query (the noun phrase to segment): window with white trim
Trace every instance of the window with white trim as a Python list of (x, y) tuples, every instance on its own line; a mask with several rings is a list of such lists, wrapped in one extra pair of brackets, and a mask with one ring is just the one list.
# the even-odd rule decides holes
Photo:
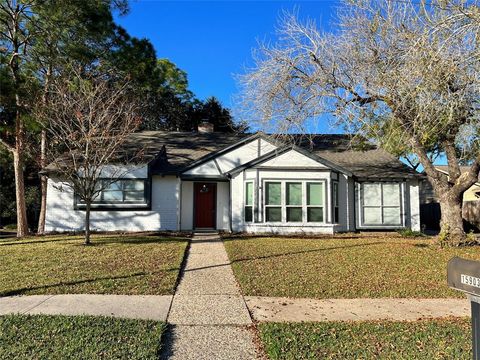
[(324, 222), (324, 220), (325, 184), (324, 182), (307, 182), (307, 222)]
[(294, 223), (317, 222), (324, 222), (325, 202), (325, 182), (292, 180), (290, 181), (266, 181), (264, 184), (264, 217), (266, 222), (281, 222)]
[(265, 220), (268, 222), (282, 222), (282, 190), (281, 192), (282, 182), (265, 182)]
[(361, 186), (362, 208), (362, 220), (363, 225), (378, 226), (401, 226), (402, 222), (401, 211), (401, 183), (385, 182), (383, 183), (362, 183)]
[(253, 193), (254, 189), (253, 182), (246, 182), (245, 185), (245, 199), (244, 214), (244, 218), (245, 222), (252, 222), (253, 220), (253, 209), (254, 195)]
[[(93, 207), (119, 205), (146, 206), (148, 203), (148, 179), (121, 179), (114, 181), (110, 179), (102, 179), (101, 178), (99, 188), (103, 188), (102, 189), (95, 198), (92, 204)], [(77, 199), (77, 205), (83, 206), (86, 204), (81, 199)]]

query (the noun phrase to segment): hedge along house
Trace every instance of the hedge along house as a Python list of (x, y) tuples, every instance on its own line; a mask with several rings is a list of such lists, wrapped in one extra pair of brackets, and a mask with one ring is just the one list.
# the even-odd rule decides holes
[[(141, 231), (178, 230), (187, 231), (209, 229), (238, 232), (265, 233), (330, 233), (363, 230), (384, 230), (408, 227), (420, 231), (419, 206), (419, 175), (390, 154), (368, 143), (361, 149), (354, 149), (349, 135), (310, 135), (306, 138), (294, 137), (299, 145), (293, 145), (262, 133), (244, 135), (208, 132), (148, 132), (132, 134), (132, 143), (145, 148), (144, 163), (135, 165), (118, 181), (102, 192), (92, 207), (91, 228), (98, 231)], [(46, 231), (81, 231), (84, 226), (84, 208), (70, 188), (51, 172), (48, 183)]]

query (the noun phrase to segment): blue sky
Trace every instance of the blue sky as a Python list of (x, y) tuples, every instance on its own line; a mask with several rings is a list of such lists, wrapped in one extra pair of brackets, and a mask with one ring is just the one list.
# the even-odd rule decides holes
[(336, 0), (316, 1), (184, 1), (139, 0), (130, 2), (131, 11), (128, 15), (118, 18), (117, 22), (133, 36), (150, 39), (156, 49), (158, 58), (167, 58), (179, 67), (187, 72), (191, 89), (201, 100), (213, 95), (218, 97), (226, 107), (234, 107), (232, 99), (237, 90), (234, 74), (242, 73), (246, 66), (253, 64), (251, 54), (257, 44), (257, 40), (275, 40), (274, 31), (282, 11), (297, 9), (301, 17), (315, 18), (323, 27), (327, 26), (332, 16)]

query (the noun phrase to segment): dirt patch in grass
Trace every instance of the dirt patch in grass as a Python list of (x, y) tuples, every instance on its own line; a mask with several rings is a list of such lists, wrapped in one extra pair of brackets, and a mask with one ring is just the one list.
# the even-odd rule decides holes
[(103, 317), (79, 316), (53, 316), (37, 315), (33, 316), (19, 315), (0, 316), (0, 359), (7, 359), (158, 359), (161, 335), (165, 328), (165, 324), (161, 322), (138, 320), (119, 319)]
[(95, 235), (92, 239), (93, 243), (90, 247), (82, 245), (82, 236), (47, 236), (0, 242), (0, 296), (34, 294), (87, 293), (100, 294), (172, 294), (178, 275), (188, 240), (184, 238), (153, 235), (130, 235)]
[(425, 320), (413, 322), (336, 322), (314, 323), (264, 323), (259, 325), (260, 335), (268, 355), (272, 359), (399, 359), (471, 359), (471, 344), (470, 321), (466, 319), (447, 319), (445, 320)]
[(480, 260), (480, 247), (451, 248), (441, 249), (435, 244), (432, 238), (405, 239), (395, 233), (386, 233), (382, 234), (368, 233), (366, 234), (348, 234), (314, 239), (300, 238), (261, 237), (226, 239), (225, 244), (236, 276), (245, 295), (318, 298), (376, 298), (380, 297), (421, 298), (464, 297), (460, 292), (449, 289), (446, 283), (446, 269), (448, 260), (456, 255), (466, 258)]

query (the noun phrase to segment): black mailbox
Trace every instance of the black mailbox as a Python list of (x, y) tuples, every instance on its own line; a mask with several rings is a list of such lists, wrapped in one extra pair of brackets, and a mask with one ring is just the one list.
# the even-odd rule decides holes
[(471, 295), (480, 296), (480, 261), (469, 260), (455, 257), (448, 262), (447, 272), (448, 286), (454, 289), (459, 290)]
[(471, 303), (472, 325), (472, 340), (473, 360), (480, 360), (480, 261), (469, 260), (455, 257), (448, 262), (447, 271), (447, 280), (450, 287), (468, 294)]

